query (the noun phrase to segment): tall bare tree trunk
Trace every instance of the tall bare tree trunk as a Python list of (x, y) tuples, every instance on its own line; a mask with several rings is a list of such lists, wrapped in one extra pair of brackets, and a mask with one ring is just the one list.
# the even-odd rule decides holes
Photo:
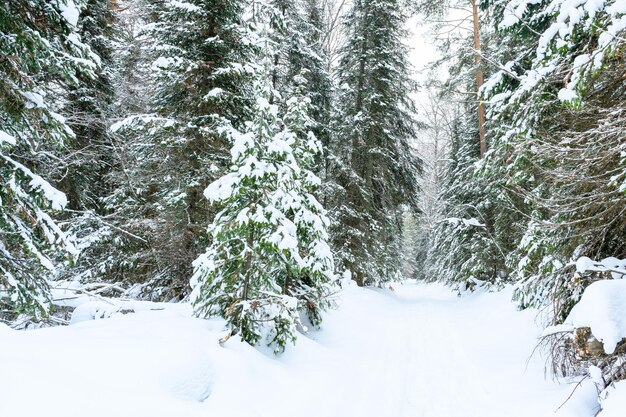
[(485, 130), (485, 107), (478, 94), (484, 82), (484, 75), (482, 69), (481, 44), (480, 39), (480, 25), (478, 11), (477, 0), (472, 0), (473, 16), (473, 30), (474, 48), (476, 52), (475, 60), (476, 64), (476, 83), (478, 107), (478, 124), (480, 143), (480, 156), (483, 157), (487, 150), (487, 146)]

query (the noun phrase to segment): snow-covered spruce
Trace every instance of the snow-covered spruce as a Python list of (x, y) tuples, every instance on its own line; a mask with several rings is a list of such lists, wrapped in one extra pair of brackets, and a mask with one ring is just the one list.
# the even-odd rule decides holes
[(333, 279), (333, 259), (328, 245), (326, 229), (328, 222), (323, 209), (311, 192), (321, 182), (308, 168), (321, 148), (319, 142), (307, 129), (309, 122), (307, 114), (308, 98), (294, 97), (287, 101), (285, 114), (281, 117), (278, 106), (272, 102), (279, 99), (261, 74), (255, 86), (256, 103), (254, 116), (242, 132), (227, 126), (223, 131), (232, 141), (232, 168), (228, 173), (210, 185), (204, 192), (207, 199), (224, 207), (209, 228), (213, 244), (194, 262), (195, 272), (192, 281), (192, 300), (196, 315), (203, 317), (221, 315), (228, 321), (232, 333), (240, 334), (242, 339), (253, 345), (266, 341), (278, 352), (283, 350), (288, 342), (295, 342), (297, 328), (306, 329), (300, 318), (300, 312), (305, 311), (314, 326), (321, 322), (320, 311), (329, 305)]
[(345, 43), (340, 51), (337, 72), (338, 89), (337, 94), (328, 177), (329, 189), (337, 191), (328, 198), (333, 215), (333, 247), (339, 269), (349, 269), (358, 285), (377, 285), (401, 278), (402, 217), (406, 206), (418, 212), (418, 196), (420, 192), (417, 176), (421, 170), (422, 160), (412, 150), (409, 144), (416, 136), (415, 108), (411, 96), (415, 86), (411, 78), (411, 66), (408, 61), (409, 50), (403, 40), (409, 35), (404, 29), (407, 17), (405, 4), (398, 0), (354, 1), (344, 19)]
[(75, 252), (74, 246), (50, 215), (49, 210), (62, 210), (68, 202), (66, 196), (52, 186), (46, 178), (46, 172), (54, 169), (60, 162), (50, 151), (75, 135), (50, 98), (65, 94), (71, 86), (78, 84), (78, 78), (92, 78), (100, 60), (75, 32), (79, 11), (73, 0), (31, 0), (27, 2), (0, 2), (0, 101), (0, 315), (6, 317), (16, 313), (28, 313), (36, 317), (47, 314), (49, 306), (47, 275), (55, 269), (52, 255), (55, 248)]
[(625, 226), (622, 207), (625, 201), (622, 187), (626, 173), (620, 151), (623, 147), (626, 118), (623, 111), (624, 84), (616, 74), (623, 74), (625, 69), (622, 53), (626, 44), (622, 35), (626, 27), (626, 7), (623, 1), (504, 0), (495, 2), (493, 15), (497, 43), (511, 47), (497, 59), (502, 63), (485, 84), (482, 94), (490, 100), (491, 152), (485, 164), (486, 171), (491, 173), (490, 184), (499, 180), (510, 201), (506, 205), (523, 214), (494, 231), (496, 235), (510, 235), (509, 241), (516, 243), (505, 251), (511, 277), (520, 283), (516, 296), (524, 307), (556, 302), (555, 323), (563, 321), (589, 281), (571, 280), (570, 272), (562, 267), (582, 255), (600, 257), (623, 253), (622, 235)]

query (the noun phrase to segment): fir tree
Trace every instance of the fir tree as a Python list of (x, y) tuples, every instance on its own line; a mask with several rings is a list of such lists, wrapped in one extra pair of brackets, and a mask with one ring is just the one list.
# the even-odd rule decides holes
[[(510, 267), (521, 284), (517, 296), (523, 306), (537, 306), (553, 302), (556, 321), (565, 317), (587, 283), (572, 283), (565, 265), (583, 255), (599, 258), (623, 254), (623, 246), (617, 236), (622, 227), (616, 207), (619, 191), (609, 178), (618, 178), (603, 171), (602, 166), (611, 165), (607, 150), (617, 146), (612, 132), (621, 131), (621, 117), (608, 116), (619, 106), (615, 100), (620, 89), (613, 72), (622, 68), (619, 52), (623, 45), (620, 36), (614, 36), (621, 26), (619, 2), (583, 2), (575, 8), (562, 6), (563, 2), (555, 0), (540, 2), (494, 2), (495, 24), (502, 42), (518, 46), (502, 56), (509, 59), (488, 81), (486, 91), (493, 103), (492, 113), (495, 148), (488, 165), (502, 180), (518, 201), (524, 201), (526, 217), (523, 232), (509, 256)], [(590, 157), (602, 161), (591, 167), (587, 162)], [(590, 213), (604, 213), (600, 218)], [(618, 163), (616, 154), (612, 163)]]
[(143, 297), (162, 299), (180, 299), (187, 295), (192, 262), (206, 247), (205, 226), (213, 215), (201, 191), (224, 172), (228, 165), (228, 150), (217, 128), (225, 119), (237, 127), (249, 112), (249, 81), (252, 69), (248, 62), (252, 50), (243, 16), (244, 2), (237, 0), (193, 0), (184, 2), (156, 1), (146, 5), (146, 23), (141, 27), (136, 56), (129, 56), (129, 63), (139, 77), (129, 81), (129, 89), (140, 89), (147, 99), (133, 101), (137, 112), (112, 126), (114, 133), (124, 145), (123, 169), (114, 180), (120, 187), (107, 200), (108, 205), (124, 223), (118, 225), (130, 233), (114, 232), (115, 238), (123, 242), (118, 251), (117, 267), (107, 274), (109, 279), (137, 285)]
[(340, 268), (348, 268), (359, 285), (380, 283), (396, 278), (401, 270), (400, 247), (402, 228), (402, 206), (407, 205), (416, 209), (419, 191), (416, 178), (421, 163), (409, 146), (409, 142), (415, 135), (414, 107), (409, 95), (413, 89), (407, 57), (407, 47), (403, 44), (405, 15), (400, 1), (392, 0), (356, 0), (346, 18), (345, 25), (347, 42), (340, 53), (338, 107), (331, 151), (334, 156), (328, 177), (339, 186), (333, 198), (334, 212), (333, 240)]
[(115, 17), (109, 9), (107, 0), (87, 0), (84, 5), (77, 31), (83, 41), (99, 58), (100, 66), (95, 73), (95, 77), (78, 74), (79, 85), (70, 87), (67, 97), (69, 104), (63, 111), (70, 117), (68, 122), (75, 135), (67, 144), (66, 171), (58, 183), (58, 187), (68, 196), (69, 208), (76, 210), (92, 210), (99, 213), (103, 213), (102, 197), (111, 193), (110, 185), (106, 183), (106, 176), (113, 164), (112, 149), (106, 123), (111, 116), (111, 106), (114, 94), (111, 78), (113, 59), (113, 44), (115, 37), (113, 26)]
[(0, 304), (14, 311), (30, 313), (39, 316), (48, 312), (49, 300), (46, 273), (55, 269), (51, 256), (52, 248), (65, 249), (75, 254), (74, 246), (50, 216), (49, 209), (60, 210), (66, 206), (67, 198), (34, 170), (50, 171), (50, 159), (44, 151), (75, 136), (63, 116), (56, 112), (48, 98), (80, 83), (78, 77), (93, 77), (99, 59), (80, 39), (75, 32), (80, 11), (72, 0), (52, 2), (42, 0), (10, 1), (0, 4), (0, 181), (3, 185), (0, 189)]
[(328, 298), (333, 278), (333, 263), (326, 232), (328, 222), (323, 209), (311, 193), (321, 182), (310, 170), (315, 154), (321, 151), (321, 145), (309, 130), (310, 120), (307, 115), (308, 99), (296, 96), (286, 101), (286, 113), (281, 118), (277, 104), (270, 104), (279, 98), (267, 81), (272, 67), (266, 58), (265, 71), (260, 72), (255, 88), (256, 105), (253, 116), (242, 131), (229, 127), (223, 128), (233, 144), (231, 151), (233, 165), (230, 172), (205, 189), (205, 197), (223, 207), (209, 229), (213, 241), (205, 254), (196, 259), (192, 298), (196, 315), (203, 317), (221, 315), (228, 321), (232, 334), (239, 334), (242, 339), (253, 345), (266, 341), (278, 352), (284, 350), (288, 342), (295, 342), (297, 327), (304, 328), (300, 319), (300, 311), (305, 311), (314, 326), (321, 322), (320, 311), (329, 305)]

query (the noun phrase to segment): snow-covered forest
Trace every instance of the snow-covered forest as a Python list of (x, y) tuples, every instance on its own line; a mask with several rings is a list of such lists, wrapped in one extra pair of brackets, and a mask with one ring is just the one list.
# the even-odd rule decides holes
[(626, 413), (626, 0), (0, 0), (0, 416), (141, 417), (247, 416), (375, 417), (624, 417)]

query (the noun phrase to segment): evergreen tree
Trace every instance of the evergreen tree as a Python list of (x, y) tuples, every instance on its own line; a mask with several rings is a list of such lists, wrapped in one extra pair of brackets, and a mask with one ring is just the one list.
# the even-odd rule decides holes
[(329, 147), (330, 133), (330, 118), (333, 89), (332, 77), (328, 70), (329, 64), (329, 58), (324, 51), (322, 43), (323, 39), (324, 12), (319, 0), (302, 0), (298, 5), (300, 12), (300, 18), (296, 23), (295, 30), (296, 36), (292, 35), (289, 50), (289, 57), (290, 67), (288, 77), (293, 80), (298, 75), (304, 76), (307, 81), (304, 94), (312, 100), (309, 113), (314, 123), (313, 131), (325, 149)]
[[(495, 148), (488, 165), (505, 179), (503, 186), (513, 191), (519, 200), (525, 200), (527, 219), (516, 249), (509, 254), (511, 269), (522, 283), (517, 295), (523, 306), (537, 306), (552, 302), (556, 321), (563, 320), (588, 282), (572, 282), (566, 264), (582, 255), (599, 258), (624, 254), (623, 244), (618, 236), (623, 225), (619, 220), (619, 183), (612, 181), (621, 175), (605, 167), (618, 163), (618, 155), (608, 156), (617, 145), (615, 134), (621, 131), (621, 118), (614, 113), (619, 106), (620, 81), (615, 75), (624, 66), (619, 53), (624, 43), (614, 34), (623, 29), (621, 22), (624, 12), (618, 2), (582, 2), (576, 7), (566, 7), (561, 0), (537, 2), (494, 2), (495, 25), (503, 42), (518, 45), (515, 54), (503, 55), (509, 59), (489, 81), (486, 90), (491, 97)], [(588, 164), (589, 158), (597, 160), (595, 164)]]
[(281, 117), (278, 104), (273, 104), (279, 97), (268, 82), (273, 68), (268, 58), (256, 81), (255, 90), (256, 104), (252, 118), (241, 131), (229, 126), (223, 128), (233, 144), (231, 151), (233, 165), (228, 173), (209, 186), (204, 193), (210, 201), (220, 203), (222, 208), (209, 229), (213, 244), (196, 260), (192, 298), (196, 315), (203, 317), (221, 315), (228, 321), (232, 334), (239, 334), (243, 340), (254, 345), (266, 340), (278, 352), (284, 350), (287, 342), (295, 342), (297, 326), (304, 328), (300, 319), (300, 311), (305, 311), (314, 326), (321, 322), (320, 311), (329, 305), (329, 295), (333, 278), (333, 263), (326, 232), (328, 221), (321, 206), (310, 192), (321, 182), (310, 170), (315, 154), (321, 151), (321, 145), (308, 129), (310, 122), (306, 111), (310, 100), (299, 95), (286, 101), (286, 113)]
[(102, 197), (111, 193), (110, 184), (106, 184), (106, 176), (114, 163), (108, 130), (108, 120), (111, 116), (111, 109), (114, 93), (111, 77), (112, 73), (114, 32), (114, 16), (108, 6), (108, 0), (86, 0), (81, 13), (81, 18), (77, 26), (77, 31), (83, 41), (99, 58), (100, 66), (95, 72), (95, 77), (77, 74), (78, 85), (70, 87), (67, 99), (69, 103), (63, 110), (68, 116), (68, 122), (75, 135), (68, 141), (64, 152), (67, 168), (58, 182), (58, 186), (68, 197), (69, 208), (76, 210), (92, 210), (101, 214), (104, 213)]
[(131, 89), (138, 82), (148, 99), (136, 102), (138, 112), (111, 126), (114, 132), (125, 145), (122, 172), (113, 180), (119, 183), (118, 189), (106, 201), (122, 222), (118, 225), (129, 233), (114, 231), (114, 238), (123, 242), (117, 253), (117, 261), (107, 275), (108, 279), (136, 284), (142, 296), (160, 299), (179, 299), (187, 295), (192, 262), (206, 247), (205, 226), (213, 215), (201, 191), (224, 172), (229, 162), (227, 148), (216, 128), (226, 119), (237, 127), (249, 112), (249, 79), (253, 70), (249, 63), (249, 55), (252, 49), (243, 18), (244, 2), (237, 0), (193, 0), (184, 2), (155, 1), (147, 5), (146, 22), (141, 29), (137, 55), (129, 57), (129, 63), (142, 78), (132, 81)]
[(430, 280), (436, 280), (450, 284), (462, 290), (472, 288), (481, 281), (494, 283), (506, 277), (505, 261), (507, 255), (500, 246), (499, 238), (494, 232), (493, 217), (497, 207), (503, 204), (497, 197), (498, 183), (488, 183), (490, 178), (485, 171), (477, 168), (476, 163), (479, 158), (479, 140), (474, 119), (461, 116), (455, 122), (451, 160), (446, 176), (446, 181), (440, 198), (443, 202), (443, 219), (438, 222), (426, 244), (427, 252), (424, 275)]
[[(443, 88), (439, 81), (429, 81), (427, 85), (428, 100), (420, 106), (420, 116), (424, 121), (425, 125), (418, 138), (420, 155), (423, 159), (424, 169), (420, 176), (420, 187), (422, 191), (420, 202), (420, 216), (407, 223), (412, 226), (404, 232), (404, 239), (410, 241), (404, 244), (405, 256), (405, 263), (412, 262), (411, 269), (404, 275), (424, 280), (433, 280), (434, 276), (430, 275), (427, 267), (428, 255), (433, 234), (442, 219), (444, 212), (444, 202), (441, 193), (446, 183), (450, 158), (456, 158), (458, 150), (450, 155), (452, 138), (458, 135), (460, 116), (460, 107), (441, 92)], [(431, 73), (429, 78), (437, 80), (437, 74)]]
[(443, 221), (437, 224), (427, 244), (426, 276), (441, 280), (460, 288), (472, 288), (477, 282), (494, 284), (513, 279), (509, 262), (509, 253), (515, 249), (524, 231), (525, 224), (524, 215), (527, 211), (524, 201), (506, 187), (506, 175), (501, 171), (505, 165), (498, 162), (506, 160), (494, 158), (494, 150), (484, 154), (486, 142), (494, 144), (498, 126), (487, 122), (485, 135), (481, 135), (480, 116), (476, 118), (476, 108), (485, 103), (479, 91), (475, 96), (469, 96), (459, 91), (476, 91), (476, 80), (480, 77), (479, 72), (489, 75), (495, 70), (485, 64), (501, 61), (518, 53), (523, 47), (510, 44), (488, 28), (494, 13), (489, 3), (483, 2), (480, 42), (482, 48), (480, 60), (476, 60), (476, 51), (467, 47), (476, 43), (476, 39), (459, 33), (452, 40), (448, 39), (444, 45), (444, 56), (451, 64), (446, 94), (450, 94), (462, 103), (463, 113), (457, 116), (455, 131), (452, 136), (453, 149), (445, 186), (441, 196), (443, 207)]
[[(539, 1), (495, 1), (493, 5), (497, 34), (505, 45), (511, 45), (509, 52), (502, 55), (502, 65), (486, 84), (485, 95), (490, 98), (494, 149), (486, 164), (501, 178), (501, 185), (523, 203), (525, 219), (523, 232), (509, 256), (510, 269), (518, 282), (516, 296), (522, 307), (544, 307), (551, 324), (562, 324), (591, 281), (606, 278), (603, 274), (579, 273), (574, 266), (577, 259), (586, 256), (596, 259), (622, 257), (626, 255), (624, 214), (624, 182), (623, 157), (614, 151), (623, 147), (625, 119), (623, 115), (625, 28), (625, 9), (622, 1), (584, 1), (573, 3), (560, 0)], [(577, 329), (575, 334), (564, 332), (547, 338), (552, 347), (553, 370), (560, 373), (579, 372), (593, 365), (601, 369), (603, 382), (623, 379), (623, 355), (619, 353), (595, 357), (583, 354), (579, 348), (591, 340)]]
[[(322, 41), (323, 35), (321, 31), (324, 16), (319, 0), (272, 0), (258, 2), (257, 9), (263, 8), (271, 15), (270, 20), (271, 32), (269, 36), (274, 44), (273, 65), (271, 76), (273, 88), (282, 96), (287, 97), (293, 95), (296, 89), (301, 90), (303, 94), (311, 99), (310, 115), (315, 124), (313, 130), (324, 146), (328, 146), (332, 84), (331, 76), (328, 71), (328, 59), (322, 48)], [(306, 85), (297, 84), (293, 81), (299, 76), (303, 76), (307, 81)]]
[(67, 225), (66, 233), (71, 234), (81, 252), (76, 264), (64, 263), (56, 274), (55, 280), (61, 285), (64, 280), (88, 283), (100, 280), (103, 272), (107, 270), (107, 261), (111, 263), (111, 246), (104, 244), (105, 238), (112, 235), (111, 223), (105, 219), (112, 214), (106, 204), (106, 199), (114, 190), (113, 172), (119, 172), (119, 161), (115, 150), (114, 137), (108, 130), (109, 121), (113, 116), (115, 90), (113, 81), (115, 64), (114, 55), (115, 44), (119, 41), (119, 23), (110, 8), (108, 0), (87, 0), (84, 5), (77, 27), (77, 31), (84, 43), (100, 57), (100, 65), (95, 71), (95, 78), (78, 74), (79, 85), (70, 87), (66, 95), (63, 110), (75, 135), (67, 141), (58, 154), (59, 159), (63, 160), (63, 168), (49, 173), (58, 188), (68, 196), (68, 208), (59, 219)]
[(405, 16), (401, 2), (394, 0), (356, 0), (346, 18), (345, 25), (347, 41), (341, 52), (339, 75), (338, 109), (335, 119), (334, 135), (331, 147), (334, 156), (329, 176), (339, 187), (333, 198), (334, 211), (333, 240), (340, 268), (348, 268), (359, 285), (381, 283), (398, 277), (401, 267), (402, 206), (407, 205), (416, 210), (419, 191), (416, 178), (421, 163), (409, 146), (409, 142), (415, 135), (414, 107), (409, 95), (413, 89), (407, 57), (407, 47), (403, 44)]
[(51, 258), (52, 248), (65, 250), (75, 254), (74, 246), (51, 217), (48, 210), (62, 210), (67, 204), (66, 197), (35, 171), (50, 172), (50, 158), (45, 150), (55, 145), (59, 146), (74, 134), (63, 116), (56, 112), (48, 98), (79, 84), (79, 77), (93, 77), (99, 59), (80, 39), (75, 32), (80, 11), (72, 0), (51, 1), (41, 0), (18, 1), (10, 0), (0, 4), (0, 181), (2, 185), (0, 189), (0, 305), (12, 311), (25, 312), (38, 316), (48, 313), (49, 302), (46, 272), (55, 268)]

